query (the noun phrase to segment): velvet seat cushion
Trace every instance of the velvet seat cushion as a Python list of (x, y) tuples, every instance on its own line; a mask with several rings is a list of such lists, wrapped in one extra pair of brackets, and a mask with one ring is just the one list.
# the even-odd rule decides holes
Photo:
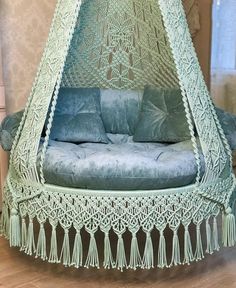
[(68, 187), (83, 188), (102, 190), (112, 189), (113, 190), (136, 190), (157, 189), (182, 186), (194, 183), (197, 171), (197, 167), (190, 141), (170, 145), (158, 143), (134, 143), (131, 136), (121, 136), (107, 135), (112, 143), (108, 144), (86, 143), (77, 145), (70, 143), (66, 143), (50, 141), (47, 151), (44, 166), (44, 175), (47, 183)]
[(147, 85), (145, 88), (143, 98), (140, 116), (139, 121), (137, 124), (134, 135), (134, 141), (139, 142), (169, 142), (173, 143), (180, 142), (185, 140), (190, 139), (190, 134), (180, 89), (173, 89), (161, 88), (153, 86)]
[(54, 116), (53, 123), (50, 136), (50, 139), (55, 140), (67, 142), (78, 143), (87, 142), (108, 143), (108, 140), (105, 131), (101, 116), (100, 97), (100, 90), (97, 88), (61, 88), (59, 94)]

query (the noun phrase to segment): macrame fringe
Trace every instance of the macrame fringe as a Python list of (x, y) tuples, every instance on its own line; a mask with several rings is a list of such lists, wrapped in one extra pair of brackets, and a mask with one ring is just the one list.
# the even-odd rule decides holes
[(124, 243), (123, 238), (121, 234), (119, 234), (118, 237), (117, 247), (116, 264), (117, 269), (122, 271), (123, 273), (123, 269), (126, 268), (127, 268), (127, 262), (125, 252)]
[(14, 208), (11, 209), (10, 224), (10, 233), (9, 237), (10, 243), (10, 247), (20, 247), (21, 245), (21, 236), (20, 221), (20, 217), (17, 210)]
[(213, 224), (213, 233), (212, 235), (213, 239), (212, 243), (213, 241), (213, 250), (215, 251), (219, 251), (220, 248), (218, 238), (218, 232), (217, 219), (218, 218), (214, 217)]
[(137, 268), (142, 267), (142, 260), (140, 254), (139, 248), (138, 245), (138, 241), (136, 235), (136, 233), (133, 233), (132, 236), (131, 244), (130, 257), (129, 268), (136, 270)]
[(60, 262), (58, 258), (58, 251), (57, 240), (56, 227), (54, 226), (52, 226), (51, 239), (51, 245), (50, 249), (49, 260), (47, 260), (51, 263), (58, 263)]
[(103, 265), (105, 269), (115, 268), (113, 267), (115, 267), (115, 263), (112, 255), (111, 245), (110, 244), (109, 233), (107, 232), (105, 233), (104, 242), (104, 260)]
[(204, 258), (202, 243), (201, 233), (200, 228), (200, 224), (197, 224), (196, 229), (196, 249), (194, 257), (196, 261), (200, 260)]
[(80, 231), (81, 230), (77, 230), (74, 242), (74, 246), (72, 256), (72, 260), (71, 265), (77, 268), (82, 267), (83, 257), (83, 248), (81, 236)]
[(30, 219), (28, 228), (27, 243), (25, 250), (25, 253), (29, 255), (32, 255), (36, 251), (35, 247), (34, 232), (33, 220), (31, 219)]
[(211, 254), (213, 253), (212, 240), (212, 234), (211, 227), (209, 223), (209, 219), (207, 219), (206, 222), (206, 234), (207, 244), (206, 253)]
[(44, 225), (42, 222), (40, 225), (40, 229), (38, 239), (36, 253), (36, 258), (39, 257), (44, 261), (47, 259), (46, 246), (46, 239)]
[(22, 222), (21, 233), (21, 249), (19, 250), (24, 251), (26, 249), (27, 243), (27, 230), (25, 218), (22, 218)]
[(62, 262), (64, 266), (70, 266), (71, 262), (70, 254), (70, 250), (69, 235), (69, 231), (68, 229), (64, 229), (64, 238), (61, 252), (60, 259), (60, 263), (62, 260)]
[(223, 215), (223, 245), (226, 247), (231, 247), (235, 245), (236, 239), (236, 230), (235, 221), (235, 217), (232, 212), (232, 208), (228, 208)]
[(189, 232), (188, 226), (185, 227), (184, 240), (184, 259), (183, 263), (189, 265), (193, 260), (194, 259), (193, 254), (191, 240)]
[(155, 268), (154, 267), (154, 260), (153, 245), (150, 232), (147, 232), (146, 235), (146, 240), (145, 247), (144, 251), (142, 268), (147, 269)]
[(96, 240), (94, 235), (95, 234), (91, 232), (90, 235), (90, 241), (88, 253), (84, 268), (85, 267), (88, 268), (91, 266), (92, 267), (97, 267), (99, 270), (99, 260), (97, 247)]
[(167, 264), (166, 249), (166, 243), (163, 231), (160, 231), (159, 247), (158, 250), (158, 267), (162, 269), (169, 266)]
[(7, 205), (3, 203), (1, 218), (0, 233), (0, 235), (4, 235), (5, 237), (9, 237), (9, 228), (10, 224), (9, 213)]
[(172, 257), (170, 266), (181, 264), (180, 255), (180, 247), (179, 240), (177, 232), (177, 230), (174, 230), (172, 247)]

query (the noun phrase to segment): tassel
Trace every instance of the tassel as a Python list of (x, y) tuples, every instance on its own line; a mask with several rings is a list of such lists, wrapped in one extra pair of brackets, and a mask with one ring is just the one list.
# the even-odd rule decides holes
[(224, 216), (223, 227), (223, 245), (226, 247), (231, 247), (235, 245), (236, 239), (236, 232), (235, 221), (235, 217), (232, 212), (232, 210), (231, 208), (227, 208)]
[(42, 222), (40, 225), (40, 230), (38, 240), (36, 252), (36, 258), (38, 257), (42, 257), (40, 258), (45, 261), (47, 259), (46, 248), (46, 239), (44, 225)]
[(11, 209), (10, 224), (10, 247), (20, 247), (21, 245), (21, 235), (20, 222), (20, 218), (18, 212), (15, 208), (13, 208)]
[(180, 247), (179, 240), (176, 229), (174, 232), (173, 238), (172, 253), (172, 258), (170, 266), (181, 264), (180, 255)]
[(19, 250), (23, 251), (25, 250), (27, 243), (27, 229), (25, 220), (23, 217), (22, 221), (21, 236), (21, 249)]
[(58, 258), (57, 240), (56, 229), (56, 227), (54, 226), (52, 226), (51, 241), (50, 253), (49, 258), (49, 262), (52, 263), (58, 263), (60, 262)]
[(139, 248), (138, 245), (138, 241), (136, 235), (136, 233), (133, 233), (132, 237), (131, 246), (130, 257), (129, 268), (136, 270), (138, 267), (142, 267), (142, 260), (140, 254)]
[(90, 266), (93, 267), (97, 267), (99, 270), (99, 262), (97, 246), (96, 241), (94, 234), (94, 233), (91, 232), (90, 235), (90, 242), (89, 246), (88, 255), (86, 260), (85, 265), (84, 267), (89, 268)]
[(119, 234), (118, 237), (117, 247), (116, 264), (117, 269), (122, 271), (123, 273), (123, 268), (127, 268), (127, 264), (125, 252), (124, 243), (123, 238), (121, 234)]
[(211, 228), (209, 223), (209, 219), (207, 219), (206, 222), (206, 232), (207, 244), (206, 253), (211, 254), (213, 253), (212, 242), (212, 233)]
[(184, 259), (183, 263), (189, 265), (191, 261), (192, 262), (194, 258), (193, 256), (191, 240), (189, 232), (187, 225), (185, 228), (184, 241)]
[(72, 256), (72, 260), (71, 265), (75, 266), (77, 268), (82, 267), (83, 257), (83, 250), (82, 241), (81, 237), (80, 230), (77, 230), (76, 233), (74, 244), (73, 252)]
[(142, 268), (149, 269), (154, 268), (154, 260), (153, 245), (151, 237), (150, 232), (147, 232), (146, 235), (146, 240), (143, 259), (143, 264)]
[(69, 235), (69, 231), (68, 229), (64, 229), (64, 238), (61, 252), (60, 259), (60, 263), (62, 259), (63, 260), (62, 262), (64, 266), (70, 266), (71, 262), (70, 257), (70, 250)]
[(166, 249), (166, 243), (165, 238), (163, 232), (164, 231), (160, 231), (159, 247), (158, 252), (158, 267), (162, 269), (169, 266), (167, 264)]
[(217, 223), (217, 219), (218, 218), (214, 217), (213, 226), (213, 250), (219, 251), (220, 248), (218, 238), (218, 230)]
[(110, 243), (109, 234), (108, 232), (105, 232), (104, 243), (104, 260), (103, 265), (105, 269), (107, 269), (114, 268), (115, 266), (114, 260), (112, 254), (111, 247)]
[(201, 234), (200, 228), (200, 224), (197, 224), (196, 229), (196, 249), (194, 257), (196, 260), (196, 261), (200, 260), (204, 258), (202, 243)]
[(34, 220), (30, 219), (28, 230), (27, 244), (26, 246), (25, 253), (29, 255), (33, 255), (31, 254), (35, 253), (35, 247), (34, 232), (33, 221)]

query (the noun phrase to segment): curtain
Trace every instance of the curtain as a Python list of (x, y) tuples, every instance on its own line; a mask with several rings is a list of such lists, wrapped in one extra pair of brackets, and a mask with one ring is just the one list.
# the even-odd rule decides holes
[(223, 108), (232, 113), (236, 113), (236, 27), (236, 0), (214, 0), (213, 5), (213, 11), (212, 54), (212, 70), (211, 93), (214, 100), (217, 105)]

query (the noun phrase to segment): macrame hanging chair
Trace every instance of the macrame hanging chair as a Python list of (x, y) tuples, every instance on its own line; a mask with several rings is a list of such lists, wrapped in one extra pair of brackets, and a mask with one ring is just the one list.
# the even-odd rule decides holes
[[(235, 245), (235, 220), (232, 211), (236, 181), (232, 169), (231, 151), (219, 122), (207, 89), (192, 42), (181, 0), (58, 0), (48, 40), (28, 102), (14, 141), (11, 153), (9, 170), (4, 191), (2, 219), (2, 232), (9, 240), (10, 246), (19, 247), (28, 254), (56, 263), (62, 262), (66, 266), (85, 267), (100, 267), (101, 261), (96, 237), (98, 230), (104, 234), (104, 254), (102, 258), (104, 268), (116, 268), (120, 269), (141, 267), (149, 269), (155, 266), (162, 268), (203, 259), (202, 224), (206, 227), (206, 250), (209, 254), (218, 249), (217, 217), (221, 212), (223, 216), (223, 232), (222, 239), (225, 246)], [(59, 93), (61, 87), (98, 87), (104, 89), (134, 90), (143, 88), (147, 84), (167, 88), (180, 87), (198, 170), (194, 184), (182, 187), (153, 190), (119, 191), (72, 188), (49, 184), (45, 179), (43, 167)], [(170, 229), (173, 234), (172, 259), (168, 262), (165, 229)], [(124, 233), (131, 233), (130, 256), (126, 259)], [(83, 255), (83, 233), (89, 233), (90, 239), (87, 255)], [(181, 257), (178, 233), (181, 227), (184, 227), (183, 260)], [(147, 234), (144, 250), (140, 251), (139, 232)], [(114, 252), (110, 241), (111, 233), (117, 235), (117, 248)], [(58, 231), (64, 229), (64, 239), (59, 253)], [(46, 237), (45, 225), (51, 225), (51, 238)], [(190, 237), (189, 224), (196, 226), (196, 233)], [(39, 223), (39, 232), (37, 240), (35, 234)], [(190, 240), (196, 238), (194, 247)], [(204, 162), (204, 174), (202, 175), (202, 164)], [(196, 138), (195, 128), (200, 142)], [(45, 128), (45, 136), (41, 134)]]

